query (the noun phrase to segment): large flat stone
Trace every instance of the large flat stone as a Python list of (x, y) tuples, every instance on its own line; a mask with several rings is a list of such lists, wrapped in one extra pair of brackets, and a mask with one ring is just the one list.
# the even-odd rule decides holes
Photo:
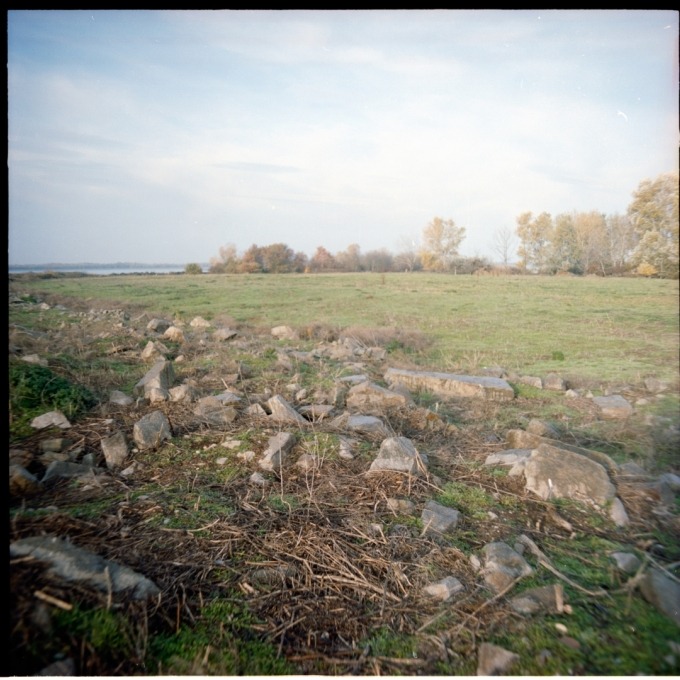
[(471, 376), (434, 372), (415, 371), (403, 369), (389, 368), (384, 375), (385, 380), (391, 387), (402, 385), (410, 390), (430, 392), (444, 399), (458, 397), (477, 398), (495, 401), (509, 401), (514, 399), (514, 389), (504, 380), (499, 378), (482, 376)]

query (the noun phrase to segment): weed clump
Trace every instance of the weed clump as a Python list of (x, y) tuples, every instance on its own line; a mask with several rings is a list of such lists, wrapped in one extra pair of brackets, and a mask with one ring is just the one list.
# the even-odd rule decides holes
[(83, 386), (75, 384), (56, 374), (47, 367), (17, 361), (10, 363), (9, 370), (10, 422), (11, 433), (19, 436), (24, 433), (31, 418), (46, 410), (60, 410), (67, 418), (72, 418), (90, 409), (96, 404), (97, 400), (90, 390)]

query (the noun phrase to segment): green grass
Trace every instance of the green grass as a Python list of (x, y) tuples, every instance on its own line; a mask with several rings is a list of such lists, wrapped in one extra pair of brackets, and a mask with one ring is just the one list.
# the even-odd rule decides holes
[(300, 327), (315, 323), (342, 328), (350, 326), (410, 328), (425, 332), (434, 342), (426, 351), (408, 353), (410, 359), (443, 370), (473, 370), (493, 363), (526, 375), (544, 375), (551, 371), (598, 380), (637, 381), (648, 375), (677, 380), (678, 352), (678, 281), (617, 278), (505, 277), (478, 277), (423, 274), (388, 274), (383, 277), (363, 273), (315, 275), (206, 275), (194, 278), (151, 276), (66, 278), (36, 281), (20, 285), (26, 295), (48, 293), (142, 305), (154, 313), (172, 315), (179, 299), (188, 319), (198, 315), (220, 319), (223, 315), (248, 326), (271, 327), (282, 324)]

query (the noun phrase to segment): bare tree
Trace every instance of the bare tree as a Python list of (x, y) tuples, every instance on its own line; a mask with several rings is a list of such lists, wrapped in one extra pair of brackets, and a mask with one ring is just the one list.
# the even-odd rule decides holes
[(516, 255), (517, 243), (517, 238), (513, 229), (509, 227), (501, 227), (495, 231), (493, 237), (491, 245), (492, 252), (499, 256), (501, 263), (505, 266), (509, 266), (511, 256)]

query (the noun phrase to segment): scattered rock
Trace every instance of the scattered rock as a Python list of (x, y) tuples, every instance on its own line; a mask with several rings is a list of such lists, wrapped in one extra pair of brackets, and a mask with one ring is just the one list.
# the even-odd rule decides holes
[(610, 555), (615, 561), (618, 569), (624, 573), (630, 575), (634, 575), (640, 567), (642, 563), (638, 557), (632, 553), (622, 552), (614, 552)]
[(205, 329), (211, 327), (211, 323), (206, 320), (200, 316), (196, 316), (190, 323), (190, 327), (197, 329)]
[(218, 341), (223, 342), (230, 340), (234, 338), (238, 335), (237, 331), (227, 328), (218, 328), (213, 334), (213, 338)]
[(427, 535), (438, 535), (448, 533), (455, 529), (458, 523), (460, 515), (458, 510), (440, 504), (430, 499), (426, 504), (422, 512), (421, 517), (424, 527), (424, 533)]
[(56, 537), (36, 536), (21, 539), (10, 544), (10, 555), (14, 557), (31, 556), (35, 559), (49, 564), (49, 572), (67, 581), (81, 583), (93, 587), (101, 592), (117, 594), (128, 593), (132, 599), (139, 600), (158, 595), (161, 591), (153, 582), (123, 565), (104, 559), (99, 556)]
[(452, 576), (449, 576), (436, 583), (426, 586), (422, 591), (428, 596), (443, 601), (447, 601), (456, 594), (464, 590), (463, 584), (456, 578)]
[(162, 441), (172, 438), (172, 433), (168, 419), (162, 411), (153, 411), (142, 418), (134, 424), (133, 431), (133, 438), (136, 445), (142, 450), (158, 447)]
[(38, 479), (31, 473), (22, 466), (14, 464), (9, 466), (9, 491), (11, 496), (19, 498), (28, 498), (38, 493), (42, 488)]
[(55, 410), (39, 415), (31, 421), (31, 426), (36, 429), (44, 429), (50, 427), (57, 427), (63, 429), (67, 429), (71, 427), (71, 424), (66, 417), (61, 411)]
[(121, 467), (127, 458), (128, 454), (128, 449), (126, 437), (123, 431), (119, 431), (101, 440), (101, 446), (108, 469), (117, 469)]
[(518, 578), (531, 575), (533, 570), (523, 557), (504, 542), (493, 542), (483, 546), (482, 551), (485, 561), (482, 571), (486, 585), (496, 593), (500, 592)]
[(563, 588), (561, 584), (556, 584), (533, 588), (524, 591), (519, 595), (510, 600), (510, 606), (517, 612), (521, 614), (530, 615), (539, 613), (554, 614), (559, 614), (563, 613), (564, 607)]
[(297, 332), (288, 326), (282, 325), (281, 326), (277, 326), (271, 329), (271, 335), (276, 338), (282, 340), (298, 340), (299, 336)]
[(507, 673), (520, 659), (519, 655), (511, 652), (499, 646), (488, 643), (479, 644), (477, 675), (482, 676), (502, 675)]
[(366, 414), (375, 415), (379, 415), (390, 409), (401, 408), (407, 407), (413, 405), (413, 400), (408, 396), (402, 393), (386, 389), (369, 381), (363, 381), (349, 389), (346, 401), (347, 407)]
[(650, 603), (659, 611), (667, 616), (680, 627), (680, 582), (672, 578), (663, 571), (652, 565), (646, 572), (640, 584), (640, 590), (645, 599)]
[(185, 342), (185, 338), (184, 333), (182, 329), (174, 325), (169, 327), (164, 331), (163, 336), (166, 339), (173, 342), (180, 343), (180, 344)]
[(627, 419), (633, 412), (633, 407), (625, 398), (620, 395), (611, 395), (607, 396), (594, 397), (593, 400), (599, 410), (601, 417), (605, 419)]
[(566, 389), (566, 385), (564, 380), (558, 375), (554, 373), (549, 373), (543, 380), (543, 389), (547, 390), (554, 391), (564, 392)]
[(133, 389), (133, 395), (146, 397), (149, 391), (154, 388), (168, 391), (174, 380), (174, 371), (172, 362), (161, 359), (154, 364), (154, 365), (136, 385)]
[(584, 456), (563, 449), (559, 449), (542, 443), (531, 455), (525, 464), (526, 488), (544, 500), (559, 498), (569, 498), (602, 508), (606, 507), (614, 499), (615, 489), (604, 467)]
[(210, 426), (220, 427), (231, 424), (237, 417), (238, 414), (235, 408), (225, 403), (216, 396), (207, 396), (198, 400), (193, 412), (202, 422)]
[(259, 466), (265, 470), (274, 471), (279, 470), (296, 442), (296, 438), (294, 434), (286, 432), (281, 432), (269, 439), (268, 446), (263, 455), (263, 457), (259, 462)]
[(410, 439), (403, 437), (391, 437), (382, 441), (378, 455), (369, 468), (370, 472), (385, 471), (391, 471), (406, 472), (410, 474), (417, 474), (424, 469), (424, 464), (420, 455)]
[(109, 401), (111, 403), (126, 407), (131, 405), (134, 403), (134, 399), (123, 392), (118, 390), (111, 391)]
[(504, 380), (497, 378), (483, 376), (479, 377), (434, 372), (414, 371), (402, 369), (389, 368), (383, 377), (393, 390), (395, 385), (402, 385), (412, 391), (428, 391), (442, 398), (469, 397), (485, 399), (495, 401), (510, 401), (514, 399), (514, 389)]
[(267, 405), (271, 412), (271, 419), (281, 423), (303, 424), (307, 423), (306, 419), (301, 416), (284, 398), (279, 395), (275, 395), (267, 401)]

